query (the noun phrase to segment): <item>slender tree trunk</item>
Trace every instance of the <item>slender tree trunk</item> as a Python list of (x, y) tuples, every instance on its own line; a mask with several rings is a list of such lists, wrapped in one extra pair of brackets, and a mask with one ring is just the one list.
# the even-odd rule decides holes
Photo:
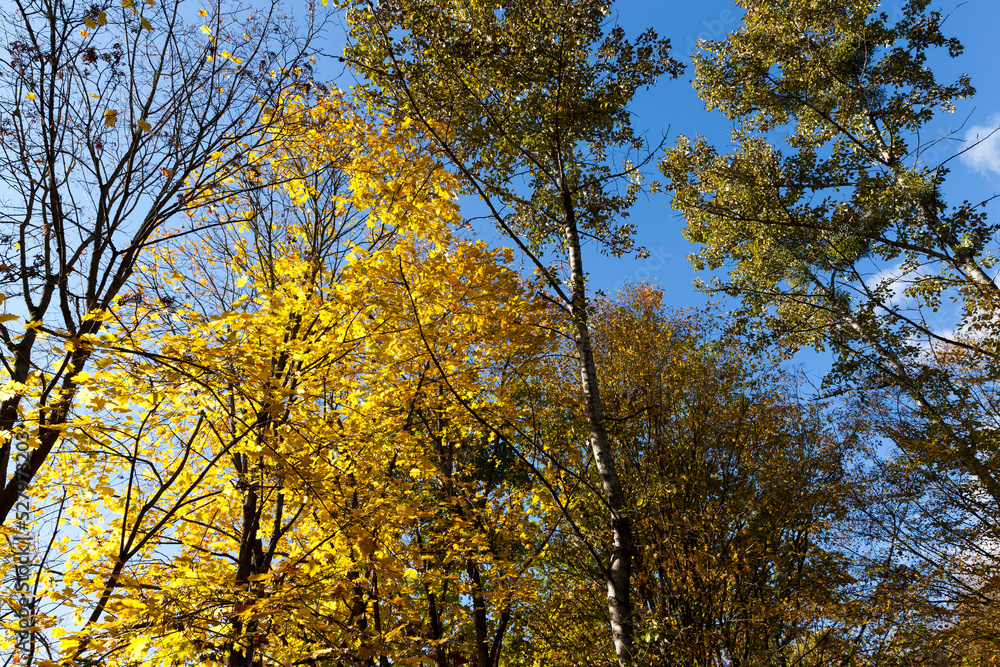
[(605, 569), (608, 611), (615, 651), (620, 667), (630, 667), (633, 663), (633, 647), (634, 625), (631, 601), (631, 571), (634, 548), (631, 522), (626, 511), (625, 497), (612, 452), (606, 428), (594, 354), (591, 342), (587, 309), (586, 289), (580, 241), (572, 200), (564, 178), (560, 172), (559, 185), (562, 191), (565, 215), (564, 231), (569, 257), (572, 291), (571, 313), (574, 338), (580, 367), (580, 379), (589, 431), (589, 443), (610, 515), (612, 534), (611, 560)]
[[(259, 514), (257, 490), (249, 478), (249, 464), (244, 457), (243, 463), (238, 470), (241, 480), (248, 484), (243, 503), (243, 512), (237, 570), (235, 583), (238, 589), (251, 588), (250, 577), (257, 573), (262, 546), (257, 534), (259, 525)], [(232, 645), (229, 651), (227, 667), (249, 667), (252, 663), (254, 649), (251, 640), (247, 641), (244, 649), (244, 638), (249, 634), (241, 618), (234, 614), (232, 622)]]
[(488, 637), (488, 624), (487, 614), (481, 579), (478, 566), (473, 560), (469, 559), (467, 563), (467, 569), (474, 587), (472, 592), (473, 612), (477, 661), (478, 667), (491, 667), (490, 644)]

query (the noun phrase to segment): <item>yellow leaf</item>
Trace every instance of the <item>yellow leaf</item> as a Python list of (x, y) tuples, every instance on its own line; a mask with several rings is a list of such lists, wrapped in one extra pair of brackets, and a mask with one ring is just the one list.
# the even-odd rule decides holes
[(417, 570), (412, 568), (405, 569), (403, 574), (405, 578), (410, 579), (415, 579), (419, 576)]
[(84, 18), (84, 22), (87, 27), (88, 28), (93, 29), (97, 27), (97, 23), (94, 19), (88, 18)]
[(133, 0), (122, 0), (122, 7), (125, 8), (131, 8), (135, 5), (134, 4)]
[(107, 18), (106, 13), (102, 11), (98, 14), (97, 21), (98, 26), (104, 26), (107, 22)]
[(202, 25), (201, 27), (201, 31), (206, 34), (211, 34), (211, 29), (206, 26), (207, 25)]
[(89, 32), (86, 30), (80, 30), (79, 32), (80, 36), (87, 37), (89, 36)]
[(34, 100), (37, 97), (35, 93), (29, 93), (25, 96), (30, 100)]
[(8, 314), (0, 314), (0, 323), (3, 323), (19, 319), (18, 315)]
[(145, 658), (145, 654), (149, 645), (149, 638), (140, 636), (130, 642), (129, 647), (129, 656), (131, 660), (137, 662), (141, 661)]
[(110, 320), (112, 316), (110, 312), (103, 310), (96, 309), (90, 311), (80, 319), (83, 321), (95, 321), (102, 322)]
[(141, 20), (141, 24), (142, 28), (144, 28), (148, 30), (152, 30), (153, 28), (152, 24), (144, 17)]
[(151, 124), (144, 119), (140, 119), (137, 123), (140, 129), (150, 134), (152, 130)]
[(117, 110), (107, 110), (104, 115), (105, 117), (105, 122), (106, 126), (110, 128), (114, 126), (117, 121)]
[(203, 9), (199, 9), (198, 14), (203, 17), (208, 16), (208, 13), (205, 9), (201, 8)]

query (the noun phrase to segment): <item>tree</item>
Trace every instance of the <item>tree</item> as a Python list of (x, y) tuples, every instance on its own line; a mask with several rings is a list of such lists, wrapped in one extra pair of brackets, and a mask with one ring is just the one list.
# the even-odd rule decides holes
[(564, 315), (578, 361), (582, 400), (589, 424), (588, 441), (607, 505), (612, 552), (600, 567), (604, 574), (615, 651), (622, 666), (632, 664), (631, 562), (635, 552), (623, 489), (607, 432), (588, 323), (588, 298), (581, 244), (592, 238), (603, 251), (618, 255), (630, 250), (632, 226), (621, 222), (640, 188), (644, 141), (633, 131), (627, 107), (637, 91), (664, 75), (677, 76), (682, 66), (668, 55), (669, 43), (650, 31), (631, 43), (619, 27), (606, 28), (610, 2), (429, 2), (348, 3), (352, 38), (344, 57), (370, 82), (363, 90), (378, 107), (411, 118), (429, 137), (442, 158), (452, 163), (463, 183), (463, 192), (480, 197), (488, 218), (514, 243), (545, 282), (551, 301)]
[[(833, 536), (843, 529), (850, 488), (844, 468), (850, 465), (853, 433), (830, 424), (818, 405), (800, 400), (793, 380), (774, 369), (778, 360), (765, 352), (747, 351), (745, 342), (725, 332), (723, 321), (708, 313), (666, 311), (655, 288), (643, 285), (627, 288), (616, 301), (600, 301), (592, 321), (610, 433), (620, 457), (636, 539), (635, 587), (639, 628), (638, 659), (645, 665), (817, 665), (794, 656), (790, 647), (813, 638), (817, 645), (802, 654), (828, 653), (828, 664), (847, 664), (852, 646), (846, 639), (860, 626), (844, 615), (845, 585), (852, 581), (850, 567)], [(565, 631), (566, 626), (588, 625), (585, 592), (567, 596), (565, 590), (585, 590), (589, 573), (575, 565), (572, 549), (557, 555), (567, 576), (550, 592), (564, 621), (540, 642), (555, 654), (567, 647), (559, 640), (594, 641)], [(564, 662), (549, 656), (545, 664), (574, 664), (580, 655), (570, 647)], [(577, 510), (582, 514), (598, 511), (592, 498)]]
[[(948, 137), (927, 138), (929, 122), (975, 92), (966, 76), (942, 84), (927, 63), (937, 48), (956, 58), (962, 51), (960, 43), (941, 32), (945, 18), (924, 0), (906, 2), (894, 23), (874, 2), (747, 2), (743, 26), (724, 41), (707, 43), (696, 61), (696, 87), (706, 103), (735, 121), (736, 150), (724, 156), (702, 139), (683, 139), (667, 152), (661, 165), (674, 193), (674, 205), (687, 219), (686, 236), (701, 246), (695, 260), (696, 267), (730, 270), (713, 288), (742, 298), (744, 317), (791, 345), (830, 346), (837, 362), (825, 385), (830, 394), (854, 390), (862, 404), (882, 402), (888, 389), (895, 423), (880, 419), (883, 434), (893, 438), (917, 470), (964, 488), (964, 511), (979, 508), (967, 518), (994, 526), (1000, 499), (996, 410), (977, 387), (995, 380), (998, 288), (990, 274), (998, 226), (988, 220), (984, 201), (948, 206), (943, 194), (949, 162), (927, 164), (928, 148)], [(771, 143), (776, 133), (785, 133), (786, 153)]]
[[(0, 58), (0, 176), (5, 186), (0, 280), (7, 311), (0, 326), (6, 382), (0, 413), (0, 467), (4, 485), (0, 495), (0, 523), (7, 519), (18, 495), (17, 478), (29, 483), (42, 468), (69, 423), (80, 378), (91, 359), (107, 313), (125, 292), (140, 256), (167, 220), (213, 201), (214, 193), (239, 173), (266, 159), (275, 138), (268, 129), (284, 97), (309, 78), (311, 42), (324, 22), (310, 10), (299, 23), (280, 13), (277, 1), (251, 12), (219, 2), (199, 11), (203, 25), (187, 25), (181, 1), (64, 2), (55, 0), (17, 0), (2, 13), (5, 35)], [(31, 443), (29, 461), (11, 476), (11, 446), (17, 437)], [(194, 225), (177, 233), (192, 233)]]
[[(998, 606), (996, 577), (998, 525), (992, 513), (993, 502), (972, 477), (948, 465), (937, 465), (933, 459), (938, 443), (926, 441), (923, 421), (912, 405), (889, 388), (853, 398), (847, 408), (865, 414), (871, 430), (899, 446), (887, 454), (885, 444), (868, 452), (863, 472), (857, 471), (855, 522), (859, 548), (850, 555), (859, 579), (868, 579), (869, 608), (883, 610), (872, 618), (872, 628), (880, 638), (882, 660), (887, 664), (990, 664), (997, 654), (998, 640), (994, 629)], [(980, 406), (995, 405), (996, 377), (991, 367), (977, 368), (968, 349), (940, 350), (935, 362), (949, 375), (959, 379)]]
[(40, 480), (49, 494), (71, 489), (68, 523), (86, 528), (60, 543), (65, 575), (44, 594), (78, 610), (80, 630), (57, 629), (62, 663), (161, 661), (242, 667), (273, 660), (285, 664), (369, 664), (428, 659), (439, 665), (476, 655), (482, 666), (497, 664), (509, 607), (529, 576), (530, 544), (544, 537), (525, 472), (509, 472), (503, 445), (482, 432), (459, 401), (472, 401), (493, 419), (516, 424), (529, 407), (512, 396), (537, 355), (551, 346), (546, 307), (510, 267), (510, 254), (453, 237), (457, 216), (452, 177), (424, 154), (412, 132), (362, 116), (338, 93), (287, 100), (282, 113), (305, 144), (280, 145), (246, 177), (270, 184), (249, 196), (240, 181), (218, 196), (216, 212), (231, 243), (213, 246), (201, 238), (159, 244), (144, 258), (137, 280), (138, 298), (117, 309), (93, 377), (84, 380), (81, 399), (94, 414), (82, 417), (58, 452), (62, 465), (43, 471)]

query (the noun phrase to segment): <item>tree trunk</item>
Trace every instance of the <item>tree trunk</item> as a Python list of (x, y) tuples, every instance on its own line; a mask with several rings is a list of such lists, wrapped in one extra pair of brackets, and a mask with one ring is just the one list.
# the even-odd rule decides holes
[(580, 371), (581, 385), (589, 431), (588, 439), (607, 505), (609, 509), (612, 534), (612, 548), (610, 562), (605, 569), (608, 611), (615, 651), (620, 667), (630, 667), (633, 663), (633, 644), (634, 626), (631, 602), (631, 568), (634, 551), (631, 522), (626, 512), (625, 497), (615, 464), (606, 428), (594, 354), (591, 343), (587, 310), (586, 288), (580, 242), (572, 200), (560, 164), (558, 184), (562, 192), (565, 215), (564, 231), (569, 257), (572, 286), (571, 318)]

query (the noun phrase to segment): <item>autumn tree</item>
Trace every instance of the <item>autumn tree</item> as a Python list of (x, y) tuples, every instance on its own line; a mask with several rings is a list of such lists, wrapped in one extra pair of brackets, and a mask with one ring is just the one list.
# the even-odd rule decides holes
[(434, 143), (440, 158), (451, 163), (463, 182), (462, 191), (479, 198), (485, 215), (520, 251), (545, 282), (549, 297), (564, 315), (568, 332), (575, 342), (582, 399), (589, 426), (588, 442), (607, 504), (607, 527), (613, 547), (602, 565), (615, 651), (622, 666), (632, 663), (631, 563), (634, 553), (632, 532), (619, 473), (607, 432), (588, 323), (588, 292), (581, 245), (592, 239), (603, 252), (619, 255), (631, 250), (633, 227), (623, 221), (641, 186), (641, 167), (649, 157), (644, 140), (633, 131), (628, 106), (637, 92), (665, 75), (676, 76), (682, 67), (668, 55), (669, 43), (650, 30), (632, 42), (607, 19), (612, 3), (545, 1), (347, 3), (352, 36), (344, 57), (368, 81), (363, 91), (374, 104), (413, 119)]
[(141, 297), (119, 306), (105, 338), (94, 343), (106, 353), (85, 383), (87, 415), (57, 453), (64, 465), (41, 473), (44, 490), (70, 489), (69, 534), (61, 545), (64, 576), (45, 593), (77, 611), (76, 631), (52, 617), (53, 657), (70, 664), (92, 659), (115, 665), (167, 659), (179, 664), (393, 664), (404, 661), (497, 663), (511, 606), (528, 579), (531, 556), (544, 536), (528, 476), (511, 461), (509, 448), (483, 431), (460, 401), (471, 401), (493, 420), (517, 424), (528, 406), (512, 398), (522, 375), (551, 344), (547, 308), (508, 265), (511, 254), (454, 237), (458, 216), (452, 177), (427, 155), (414, 132), (360, 114), (336, 91), (286, 100), (278, 127), (288, 120), (305, 144), (280, 145), (244, 178), (266, 178), (268, 186), (249, 195), (237, 180), (204, 214), (226, 234), (157, 244), (140, 266), (137, 282)]
[[(841, 664), (851, 656), (850, 636), (861, 626), (843, 613), (844, 585), (852, 581), (850, 566), (833, 537), (842, 528), (849, 499), (848, 477), (854, 433), (830, 423), (818, 405), (800, 400), (794, 379), (776, 370), (781, 360), (771, 353), (746, 348), (745, 342), (726, 332), (719, 315), (665, 310), (658, 289), (643, 285), (627, 288), (616, 300), (599, 301), (592, 320), (599, 372), (610, 432), (619, 454), (638, 548), (634, 573), (639, 660), (646, 665), (782, 665)], [(541, 619), (531, 621), (537, 650), (546, 651), (546, 664), (575, 664), (580, 651), (572, 645), (595, 643), (592, 615), (585, 602), (595, 592), (584, 560), (569, 542), (561, 544), (557, 582), (543, 606), (562, 620), (547, 631)], [(790, 647), (811, 637), (820, 639), (809, 655), (827, 652), (826, 664), (796, 660)], [(585, 485), (578, 514), (599, 511)]]
[(943, 33), (944, 16), (923, 0), (907, 1), (892, 20), (875, 2), (745, 2), (744, 24), (724, 41), (707, 42), (696, 60), (696, 89), (709, 106), (733, 120), (735, 149), (727, 155), (700, 138), (683, 139), (667, 152), (661, 165), (674, 194), (674, 206), (687, 218), (686, 236), (700, 246), (694, 261), (699, 268), (729, 270), (712, 288), (741, 298), (745, 317), (792, 346), (807, 344), (832, 350), (837, 362), (825, 385), (829, 393), (855, 390), (860, 405), (889, 404), (877, 426), (901, 448), (913, 472), (960, 489), (967, 520), (994, 525), (1000, 497), (994, 403), (982, 400), (983, 370), (995, 368), (998, 289), (992, 274), (997, 227), (986, 215), (985, 202), (948, 203), (945, 197), (949, 162), (929, 163), (930, 147), (947, 138), (933, 135), (932, 122), (975, 93), (967, 76), (942, 82), (929, 65), (934, 54), (961, 55), (961, 43)]
[(43, 467), (69, 421), (80, 376), (93, 355), (93, 339), (103, 330), (102, 314), (124, 295), (140, 254), (166, 222), (193, 207), (210, 203), (216, 190), (238, 173), (265, 159), (274, 139), (268, 125), (283, 97), (309, 78), (312, 43), (324, 20), (310, 10), (294, 21), (273, 2), (251, 11), (219, 2), (199, 8), (176, 1), (66, 2), (51, 0), (16, 0), (3, 8), (3, 44), (0, 50), (0, 176), (4, 184), (0, 271), (6, 310), (0, 330), (6, 376), (5, 397), (0, 407), (0, 465), (4, 486), (0, 494), (0, 522), (7, 518), (18, 494), (10, 466), (13, 437), (31, 442), (31, 456), (17, 474), (29, 483)]

